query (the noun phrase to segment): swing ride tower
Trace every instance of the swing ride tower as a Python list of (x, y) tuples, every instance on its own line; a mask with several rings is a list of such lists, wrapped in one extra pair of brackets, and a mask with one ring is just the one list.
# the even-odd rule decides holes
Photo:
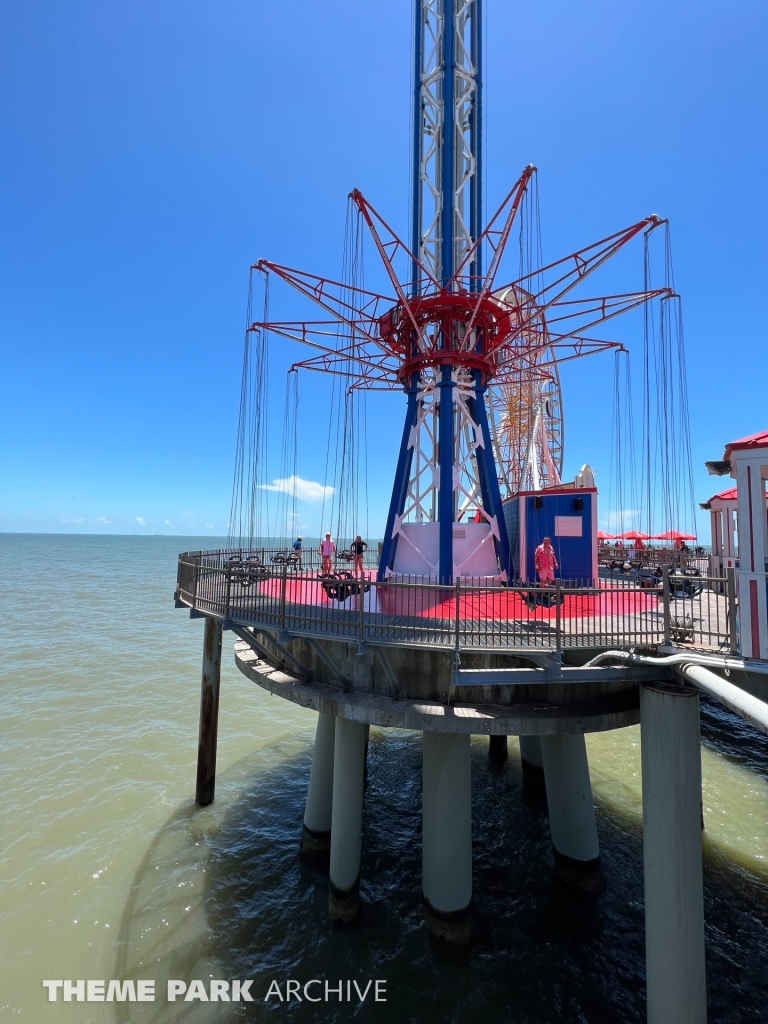
[[(506, 736), (519, 735), (524, 767), (543, 773), (556, 870), (568, 883), (593, 892), (601, 887), (600, 856), (584, 734), (643, 723), (645, 825), (649, 840), (645, 871), (654, 888), (646, 893), (647, 931), (664, 938), (665, 956), (649, 962), (649, 1020), (703, 1020), (703, 915), (701, 898), (697, 697), (672, 682), (672, 668), (634, 652), (670, 653), (669, 587), (663, 617), (655, 595), (601, 587), (597, 580), (563, 593), (558, 579), (546, 608), (520, 579), (501, 504), (517, 494), (559, 486), (562, 469), (562, 415), (558, 366), (566, 361), (625, 347), (591, 333), (622, 314), (657, 303), (677, 304), (670, 274), (662, 284), (588, 298), (574, 291), (633, 239), (647, 240), (665, 222), (654, 214), (544, 266), (537, 251), (511, 282), (501, 276), (505, 246), (536, 185), (536, 168), (528, 165), (488, 221), (482, 224), (482, 0), (415, 0), (411, 230), (404, 242), (358, 190), (350, 192), (350, 209), (373, 243), (389, 284), (388, 293), (366, 289), (358, 278), (338, 280), (260, 259), (251, 271), (289, 285), (323, 312), (320, 320), (248, 322), (245, 364), (256, 374), (253, 386), (244, 378), (235, 490), (253, 497), (265, 490), (258, 423), (266, 396), (265, 339), (275, 337), (311, 347), (313, 353), (290, 368), (341, 377), (345, 393), (384, 390), (405, 397), (405, 415), (377, 572), (332, 580), (272, 569), (256, 559), (253, 507), (248, 535), (225, 551), (180, 555), (177, 603), (206, 620), (197, 802), (213, 800), (221, 630), (236, 634), (235, 659), (242, 674), (273, 694), (319, 712), (303, 828), (302, 851), (330, 855), (329, 911), (333, 920), (348, 921), (358, 912), (365, 757), (369, 725), (423, 732), (422, 859), (425, 920), (432, 933), (456, 941), (469, 937), (472, 891), (470, 735), (484, 734), (506, 752)], [(686, 787), (682, 804), (669, 797), (667, 779), (679, 768)], [(674, 905), (674, 926), (664, 915)]]
[[(482, 212), (482, 6), (477, 0), (429, 0), (415, 5), (411, 251), (413, 255), (408, 310), (399, 303), (389, 314), (381, 335), (403, 346), (406, 357), (401, 374), (408, 402), (379, 567), (380, 580), (399, 569), (434, 576), (448, 585), (463, 571), (468, 575), (510, 575), (509, 547), (486, 407), (487, 388), (493, 373), (492, 347), (498, 331), (500, 304), (491, 293), (492, 275), (483, 275)], [(458, 537), (453, 527), (471, 507), (479, 521), (466, 525), (474, 533), (459, 555), (458, 540), (466, 541), (466, 526)], [(512, 204), (518, 205), (533, 168), (525, 171)]]

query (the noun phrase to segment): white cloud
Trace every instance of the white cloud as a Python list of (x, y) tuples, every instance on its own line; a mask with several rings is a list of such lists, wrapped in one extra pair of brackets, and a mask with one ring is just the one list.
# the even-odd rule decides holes
[(101, 516), (94, 519), (94, 522), (105, 524), (109, 523), (110, 521), (109, 519), (103, 516)]
[(143, 518), (141, 517), (136, 517), (136, 520), (135, 520), (138, 524), (142, 526), (146, 526), (147, 525)]
[(312, 502), (320, 501), (331, 496), (335, 488), (331, 486), (324, 486), (317, 482), (305, 480), (297, 475), (293, 475), (287, 478), (279, 478), (274, 480), (272, 484), (259, 485), (261, 489), (294, 495), (301, 500)]
[(209, 529), (213, 529), (213, 524), (207, 523), (206, 522), (205, 527)]
[(66, 518), (61, 520), (62, 523), (79, 523), (84, 522), (84, 520), (81, 516), (81, 518), (73, 519), (66, 519)]
[(609, 533), (619, 526), (623, 526), (626, 529), (632, 529), (634, 525), (634, 520), (642, 514), (639, 510), (625, 509), (614, 511), (609, 511), (603, 519), (603, 524)]
[(165, 525), (172, 525), (169, 520), (165, 519), (167, 520), (164, 521)]

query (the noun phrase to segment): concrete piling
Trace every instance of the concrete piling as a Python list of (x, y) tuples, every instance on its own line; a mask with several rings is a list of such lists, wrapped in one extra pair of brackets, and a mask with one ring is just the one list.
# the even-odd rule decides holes
[(700, 825), (701, 773), (699, 698), (697, 691), (666, 683), (642, 684), (640, 691), (647, 998), (647, 1024), (704, 1024), (707, 1020), (701, 829)]
[(222, 621), (206, 616), (204, 631), (204, 643), (199, 724), (199, 733), (196, 790), (196, 803), (201, 806), (209, 805), (214, 799), (221, 662), (222, 640)]
[(532, 802), (546, 805), (546, 791), (540, 737), (532, 735), (525, 736), (521, 735), (519, 741), (524, 792)]
[(588, 892), (598, 892), (602, 887), (599, 848), (584, 734), (579, 733), (541, 736), (541, 747), (551, 834), (557, 873), (567, 883)]
[(309, 857), (324, 857), (330, 853), (333, 795), (335, 733), (336, 717), (319, 712), (318, 717), (309, 783), (305, 808), (301, 844), (302, 854)]
[(499, 764), (505, 762), (508, 757), (508, 743), (506, 735), (491, 735), (489, 738), (489, 759), (493, 762)]
[(332, 920), (346, 922), (355, 918), (359, 903), (359, 888), (366, 732), (366, 725), (343, 718), (336, 718), (333, 771), (333, 794), (331, 826), (329, 902), (329, 913)]
[(472, 895), (471, 783), (470, 774), (470, 734), (458, 734), (423, 732), (423, 844), (422, 865), (425, 920), (430, 931), (438, 937), (457, 942), (467, 941), (471, 934), (471, 920), (469, 911)]

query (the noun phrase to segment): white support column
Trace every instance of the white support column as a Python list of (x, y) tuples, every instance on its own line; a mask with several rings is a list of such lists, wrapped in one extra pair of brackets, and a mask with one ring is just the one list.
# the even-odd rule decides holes
[(711, 552), (713, 556), (720, 556), (723, 554), (722, 545), (722, 526), (721, 522), (723, 514), (721, 510), (711, 509), (710, 515), (711, 519)]
[(646, 957), (648, 1024), (707, 1024), (701, 826), (701, 767), (698, 694), (695, 690), (662, 683), (640, 686)]
[(318, 717), (315, 742), (304, 816), (301, 849), (302, 853), (308, 856), (327, 855), (330, 851), (333, 793), (335, 732), (335, 716), (319, 713)]
[(425, 918), (428, 927), (436, 936), (456, 942), (466, 941), (471, 936), (471, 921), (469, 911), (472, 895), (472, 864), (470, 742), (470, 734), (456, 734), (423, 732), (423, 824), (422, 828), (423, 858), (422, 863)]
[(726, 559), (735, 559), (736, 555), (736, 543), (735, 539), (736, 525), (736, 510), (729, 505), (726, 505), (722, 514), (724, 517), (724, 548), (723, 553)]
[(765, 504), (765, 484), (761, 476), (767, 458), (765, 450), (758, 456), (744, 457), (747, 453), (736, 451), (731, 455), (731, 462), (736, 471), (738, 502), (738, 545), (739, 567), (738, 575), (739, 625), (742, 657), (768, 659), (768, 609), (766, 589), (766, 558), (768, 554), (768, 533)]
[(540, 737), (551, 833), (557, 872), (565, 882), (586, 891), (597, 892), (602, 888), (599, 847), (584, 734), (564, 734)]
[(356, 915), (359, 901), (359, 887), (366, 728), (364, 724), (336, 717), (333, 774), (333, 804), (332, 808), (329, 901), (329, 912), (332, 920), (349, 921)]

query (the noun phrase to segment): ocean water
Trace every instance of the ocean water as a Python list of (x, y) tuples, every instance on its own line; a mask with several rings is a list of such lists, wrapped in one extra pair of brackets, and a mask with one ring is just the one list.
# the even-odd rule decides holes
[[(489, 767), (486, 739), (473, 740), (474, 941), (454, 950), (430, 939), (422, 923), (420, 879), (420, 743), (417, 734), (372, 730), (364, 818), (361, 915), (349, 928), (331, 927), (327, 920), (327, 870), (302, 863), (297, 852), (316, 716), (256, 688), (237, 672), (226, 634), (220, 714), (216, 802), (203, 810), (193, 805), (203, 624), (172, 606), (177, 552), (201, 545), (193, 538), (1, 535), (0, 539), (2, 674), (0, 732), (3, 833), (0, 857), (0, 1018), (36, 1022), (197, 1022), (250, 1020), (422, 1022), (553, 1024), (561, 1022), (639, 1022), (645, 1019), (639, 729), (634, 728), (587, 738), (607, 889), (596, 900), (568, 892), (553, 877), (546, 813), (523, 792), (516, 741), (504, 768)], [(712, 703), (702, 707), (708, 988), (710, 1021), (751, 1024), (768, 1017), (768, 740)], [(270, 982), (291, 979), (385, 979), (387, 1002), (264, 1003)], [(152, 1003), (48, 1003), (42, 979), (156, 979), (158, 999)], [(166, 979), (253, 979), (254, 1003), (166, 1002)]]

